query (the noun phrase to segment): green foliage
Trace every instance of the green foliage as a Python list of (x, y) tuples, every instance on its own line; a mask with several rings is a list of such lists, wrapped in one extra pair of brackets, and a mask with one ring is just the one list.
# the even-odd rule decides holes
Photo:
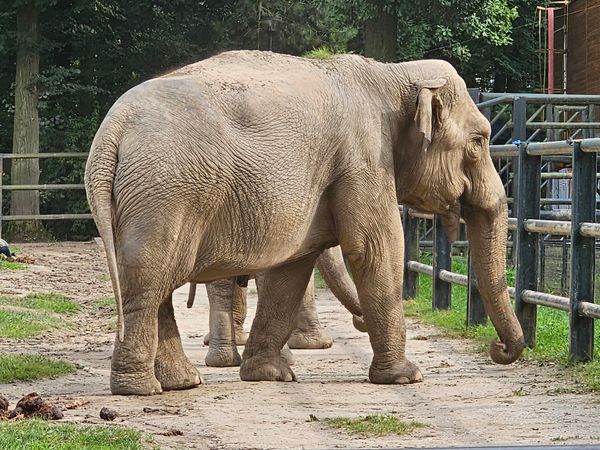
[(330, 426), (336, 428), (340, 428), (350, 432), (380, 436), (391, 435), (405, 435), (419, 428), (428, 426), (417, 421), (403, 422), (395, 416), (391, 414), (377, 414), (375, 415), (369, 415), (365, 417), (353, 418), (342, 417), (325, 419), (325, 422)]
[(4, 296), (0, 296), (0, 304), (9, 305), (38, 310), (42, 310), (57, 313), (77, 313), (80, 309), (79, 304), (68, 298), (60, 294), (50, 293), (32, 293), (24, 297)]
[(141, 434), (135, 430), (119, 426), (95, 426), (71, 424), (61, 424), (51, 423), (38, 419), (13, 422), (0, 422), (0, 450), (11, 450), (19, 448), (34, 448), (38, 450), (66, 450), (75, 449), (98, 450), (141, 450), (147, 447)]
[(99, 310), (114, 312), (116, 311), (115, 299), (111, 296), (107, 296), (96, 299), (94, 302), (94, 306)]
[(303, 56), (309, 58), (314, 59), (327, 60), (332, 58), (337, 54), (334, 50), (329, 47), (325, 46), (320, 46), (322, 47), (315, 48), (305, 53)]
[[(36, 354), (0, 354), (0, 383), (10, 383), (18, 381), (25, 381), (49, 378), (54, 378), (58, 376), (70, 373), (74, 371), (73, 365), (66, 361), (49, 358)], [(0, 443), (1, 441), (1, 431), (0, 433)]]

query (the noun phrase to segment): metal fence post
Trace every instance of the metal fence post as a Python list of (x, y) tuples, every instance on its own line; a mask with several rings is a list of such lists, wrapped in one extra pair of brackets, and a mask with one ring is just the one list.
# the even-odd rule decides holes
[(487, 323), (487, 317), (481, 297), (477, 285), (475, 271), (472, 262), (471, 253), (469, 249), (468, 258), (468, 282), (469, 280), (467, 295), (467, 326), (481, 325)]
[(432, 305), (433, 309), (450, 309), (451, 305), (451, 283), (445, 282), (439, 278), (439, 271), (444, 270), (451, 271), (451, 247), (441, 221), (437, 215), (434, 219), (433, 256), (433, 278)]
[(517, 246), (517, 266), (515, 300), (515, 307), (517, 316), (522, 326), (526, 345), (531, 348), (535, 346), (536, 332), (537, 306), (523, 301), (521, 293), (524, 289), (537, 291), (538, 275), (539, 234), (527, 232), (524, 227), (525, 219), (539, 219), (540, 207), (541, 157), (527, 155), (527, 144), (522, 142), (519, 146), (519, 176), (517, 181), (519, 202), (516, 206), (517, 214), (516, 242)]
[(3, 182), (4, 158), (2, 154), (0, 152), (0, 238), (2, 237), (3, 215)]
[(597, 156), (595, 152), (587, 153), (582, 151), (580, 142), (575, 142), (573, 152), (573, 179), (572, 200), (571, 271), (570, 308), (570, 341), (569, 350), (571, 362), (586, 361), (593, 359), (594, 335), (594, 319), (579, 315), (579, 303), (583, 301), (594, 302), (595, 237), (583, 237), (579, 231), (581, 222), (595, 222), (596, 188), (596, 168)]
[(404, 266), (403, 289), (403, 299), (412, 299), (417, 297), (419, 285), (419, 274), (406, 268), (409, 261), (419, 261), (419, 232), (418, 227), (419, 223), (418, 219), (411, 217), (408, 206), (404, 206), (403, 213), (404, 243)]

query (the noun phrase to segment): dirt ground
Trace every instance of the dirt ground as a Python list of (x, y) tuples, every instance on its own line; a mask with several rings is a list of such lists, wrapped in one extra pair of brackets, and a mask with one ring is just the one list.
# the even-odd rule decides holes
[[(112, 294), (103, 252), (96, 243), (19, 244), (22, 253), (36, 257), (36, 264), (23, 271), (0, 271), (0, 294), (24, 294), (32, 292), (59, 292), (77, 300), (83, 307), (70, 330), (52, 333), (24, 341), (0, 340), (0, 352), (37, 352), (70, 360), (78, 367), (74, 374), (53, 380), (0, 385), (0, 394), (8, 397), (12, 404), (24, 394), (35, 391), (61, 404), (79, 400), (86, 404), (65, 412), (64, 422), (101, 423), (99, 412), (102, 407), (113, 408), (120, 415), (114, 422), (147, 432), (161, 448), (318, 448), (433, 447), (469, 445), (530, 444), (600, 444), (600, 397), (578, 393), (577, 385), (561, 373), (560, 368), (523, 362), (507, 367), (492, 364), (487, 356), (476, 352), (469, 342), (443, 337), (434, 329), (410, 320), (408, 324), (408, 356), (422, 368), (424, 383), (406, 386), (384, 386), (367, 383), (367, 375), (371, 354), (367, 336), (352, 329), (350, 316), (327, 290), (318, 291), (318, 308), (322, 323), (336, 342), (329, 350), (295, 350), (295, 372), (299, 381), (294, 383), (240, 382), (237, 368), (209, 368), (203, 363), (207, 348), (202, 343), (202, 336), (207, 331), (208, 309), (205, 290), (200, 288), (194, 309), (185, 309), (187, 285), (175, 293), (176, 314), (186, 352), (202, 373), (204, 384), (194, 390), (171, 392), (152, 397), (111, 396), (109, 389), (109, 372), (115, 315), (97, 306), (96, 299)], [(356, 417), (374, 413), (394, 413), (403, 420), (415, 420), (428, 425), (406, 436), (365, 437), (330, 428), (321, 421), (309, 421), (310, 414), (320, 419), (344, 416)], [(249, 297), (249, 319), (254, 315), (256, 294)]]

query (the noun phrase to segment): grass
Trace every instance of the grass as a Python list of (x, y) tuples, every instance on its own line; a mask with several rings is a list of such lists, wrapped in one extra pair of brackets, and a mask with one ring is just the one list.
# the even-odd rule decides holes
[(116, 311), (115, 299), (111, 296), (105, 296), (94, 300), (94, 305), (96, 309), (100, 310), (104, 310), (112, 312)]
[(50, 423), (36, 419), (27, 421), (7, 422), (0, 422), (0, 450), (11, 450), (21, 448), (26, 448), (40, 450), (50, 449), (55, 450), (80, 449), (95, 450), (135, 450), (148, 448), (141, 434), (135, 430), (118, 426), (94, 426)]
[(0, 304), (16, 306), (30, 309), (46, 311), (61, 314), (65, 313), (69, 314), (78, 312), (80, 308), (79, 304), (68, 298), (60, 294), (48, 293), (33, 293), (24, 297), (4, 296), (0, 296)]
[[(405, 310), (407, 316), (417, 317), (423, 322), (438, 327), (451, 336), (472, 338), (478, 342), (482, 351), (487, 348), (489, 341), (498, 338), (493, 326), (489, 323), (483, 326), (466, 327), (466, 315), (467, 293), (466, 288), (456, 285), (452, 286), (452, 309), (448, 311), (432, 311), (431, 305), (432, 291), (432, 278), (425, 275), (420, 275), (419, 282), (419, 294), (417, 298), (406, 303)], [(569, 342), (569, 316), (567, 312), (545, 307), (539, 307), (537, 322), (537, 341), (536, 348), (525, 350), (525, 359), (542, 363), (557, 363), (565, 366), (569, 365), (568, 346)], [(600, 391), (600, 361), (596, 360), (588, 363), (570, 366), (569, 370), (575, 379), (582, 383), (583, 387), (589, 391)], [(452, 270), (458, 273), (467, 274), (466, 258), (454, 257)], [(596, 354), (600, 354), (600, 327), (596, 327)], [(509, 285), (514, 286), (514, 270), (508, 269), (507, 276)], [(424, 259), (427, 263), (427, 255)]]
[[(6, 259), (0, 258), (0, 270), (22, 270), (27, 268), (27, 264), (7, 261)], [(16, 254), (20, 253), (20, 249), (19, 249), (15, 247), (9, 247), (11, 252)]]
[(74, 371), (73, 365), (66, 361), (48, 358), (40, 355), (32, 354), (20, 354), (14, 355), (0, 354), (0, 383), (11, 383), (17, 381), (26, 381), (47, 378), (51, 378), (70, 373)]
[(407, 434), (419, 428), (426, 427), (426, 425), (417, 421), (404, 422), (393, 415), (389, 414), (379, 414), (375, 415), (369, 415), (365, 417), (353, 418), (348, 418), (344, 417), (325, 419), (325, 423), (332, 427), (343, 429), (349, 432), (381, 436), (390, 435), (402, 435)]
[(41, 312), (31, 311), (7, 311), (0, 309), (0, 338), (10, 338), (23, 339), (37, 336), (43, 332), (50, 330), (65, 328), (68, 324), (63, 320)]

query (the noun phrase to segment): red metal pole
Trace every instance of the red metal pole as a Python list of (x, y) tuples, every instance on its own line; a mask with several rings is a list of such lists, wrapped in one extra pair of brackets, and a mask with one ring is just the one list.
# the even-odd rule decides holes
[(548, 87), (547, 91), (549, 95), (554, 93), (554, 32), (555, 28), (554, 19), (554, 14), (555, 8), (547, 8), (548, 32)]

